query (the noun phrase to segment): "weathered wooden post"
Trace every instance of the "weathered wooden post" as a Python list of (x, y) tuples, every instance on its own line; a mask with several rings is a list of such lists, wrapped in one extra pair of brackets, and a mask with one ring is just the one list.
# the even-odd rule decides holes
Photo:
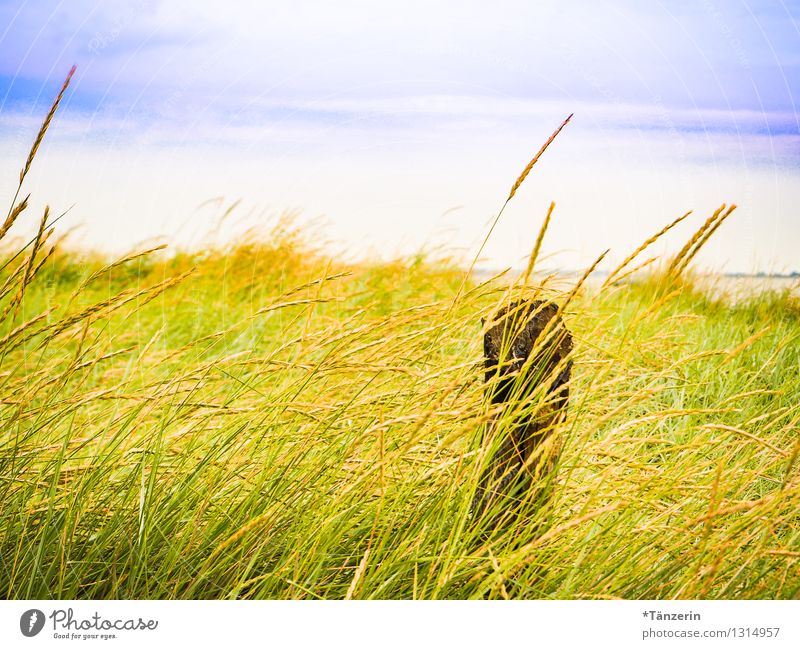
[(488, 462), (482, 474), (473, 502), (473, 517), (481, 519), (485, 517), (493, 529), (505, 522), (517, 520), (523, 509), (542, 505), (546, 500), (547, 487), (560, 450), (560, 441), (553, 435), (554, 427), (563, 420), (567, 409), (572, 362), (569, 356), (572, 349), (572, 338), (561, 318), (556, 304), (539, 300), (522, 300), (513, 302), (495, 313), (484, 336), (485, 387), (490, 407), (496, 410), (488, 425), (484, 443), (495, 443), (498, 449)]

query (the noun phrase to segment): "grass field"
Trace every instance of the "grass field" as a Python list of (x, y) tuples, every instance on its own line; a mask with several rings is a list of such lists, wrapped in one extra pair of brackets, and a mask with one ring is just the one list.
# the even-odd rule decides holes
[[(721, 209), (673, 260), (655, 260), (634, 276), (638, 255), (599, 291), (557, 281), (518, 283), (507, 277), (478, 284), (452, 263), (416, 258), (385, 264), (347, 265), (328, 258), (288, 223), (279, 226), (262, 243), (245, 241), (228, 249), (177, 254), (155, 251), (110, 264), (97, 256), (59, 251), (44, 219), (35, 239), (3, 254), (0, 297), (0, 596), (17, 598), (797, 598), (800, 588), (800, 305), (790, 293), (764, 293), (732, 305), (706, 297), (691, 281), (691, 258), (724, 219)], [(552, 502), (534, 525), (512, 525), (487, 535), (469, 509), (479, 475), (497, 439), (481, 440), (490, 411), (483, 397), (481, 319), (505, 301), (539, 291), (559, 302), (575, 343), (570, 412), (558, 432), (564, 446), (552, 483)]]

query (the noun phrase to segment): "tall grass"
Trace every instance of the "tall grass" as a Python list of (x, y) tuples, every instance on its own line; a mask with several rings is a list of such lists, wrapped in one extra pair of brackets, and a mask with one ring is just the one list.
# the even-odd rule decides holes
[[(719, 209), (674, 260), (644, 262), (649, 271), (632, 272), (647, 240), (599, 291), (581, 283), (561, 293), (545, 282), (494, 280), (478, 284), (451, 263), (418, 258), (371, 265), (343, 264), (312, 248), (299, 230), (281, 224), (265, 242), (245, 241), (226, 249), (171, 255), (153, 249), (112, 262), (46, 247), (50, 226), (45, 217), (31, 243), (4, 255), (0, 296), (0, 594), (8, 598), (792, 598), (800, 595), (800, 481), (797, 458), (800, 447), (800, 303), (791, 295), (764, 294), (733, 305), (703, 295), (691, 278), (689, 262), (728, 212)], [(484, 400), (480, 319), (505, 302), (536, 294), (557, 300), (575, 343), (570, 410), (558, 433), (563, 449), (553, 479), (551, 506), (531, 511), (532, 522), (488, 533), (469, 509), (482, 469), (501, 440), (482, 436), (492, 412)], [(542, 408), (543, 395), (537, 393), (508, 410)]]

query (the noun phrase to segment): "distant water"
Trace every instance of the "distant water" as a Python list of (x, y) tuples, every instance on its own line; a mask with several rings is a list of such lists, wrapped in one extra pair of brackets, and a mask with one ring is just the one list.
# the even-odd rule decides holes
[(704, 275), (701, 280), (701, 285), (708, 290), (712, 296), (726, 298), (733, 302), (748, 298), (763, 292), (778, 292), (789, 291), (792, 295), (800, 297), (800, 277), (778, 276), (725, 275), (724, 275)]
[[(792, 295), (800, 297), (800, 276), (777, 276), (736, 274), (732, 275), (710, 273), (699, 276), (699, 285), (713, 297), (726, 299), (734, 303), (754, 296), (764, 292), (778, 292), (789, 291)], [(566, 271), (554, 271), (547, 283), (554, 288), (560, 290), (569, 289), (580, 277), (581, 273)], [(591, 289), (598, 289), (607, 278), (607, 273), (597, 272), (587, 279), (586, 286)], [(477, 281), (485, 281), (503, 272), (481, 269), (472, 272)], [(510, 282), (519, 277), (521, 270), (510, 269), (499, 279)], [(549, 275), (537, 274), (534, 279), (541, 280)]]

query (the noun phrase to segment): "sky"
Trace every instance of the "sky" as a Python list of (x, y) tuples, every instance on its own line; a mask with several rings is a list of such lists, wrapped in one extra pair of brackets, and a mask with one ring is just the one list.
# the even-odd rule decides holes
[(250, 3), (66, 0), (62, 2), (0, 2), (0, 196), (13, 197), (20, 168), (41, 121), (72, 63), (78, 70), (27, 182), (32, 211), (48, 203), (55, 214), (70, 209), (59, 225), (71, 244), (121, 254), (157, 241), (178, 249), (231, 241), (250, 228), (264, 235), (287, 213), (335, 254), (351, 259), (386, 258), (423, 252), (471, 261), (521, 169), (568, 114), (575, 114), (510, 204), (481, 254), (481, 267), (523, 266), (551, 200), (557, 207), (542, 250), (552, 268), (578, 269), (609, 247), (609, 266), (667, 223), (690, 209), (694, 215), (656, 246), (656, 253), (674, 252), (722, 202), (739, 205), (697, 260), (704, 269), (732, 272), (786, 272), (800, 269), (800, 3), (743, 0), (519, 2), (268, 2)]

